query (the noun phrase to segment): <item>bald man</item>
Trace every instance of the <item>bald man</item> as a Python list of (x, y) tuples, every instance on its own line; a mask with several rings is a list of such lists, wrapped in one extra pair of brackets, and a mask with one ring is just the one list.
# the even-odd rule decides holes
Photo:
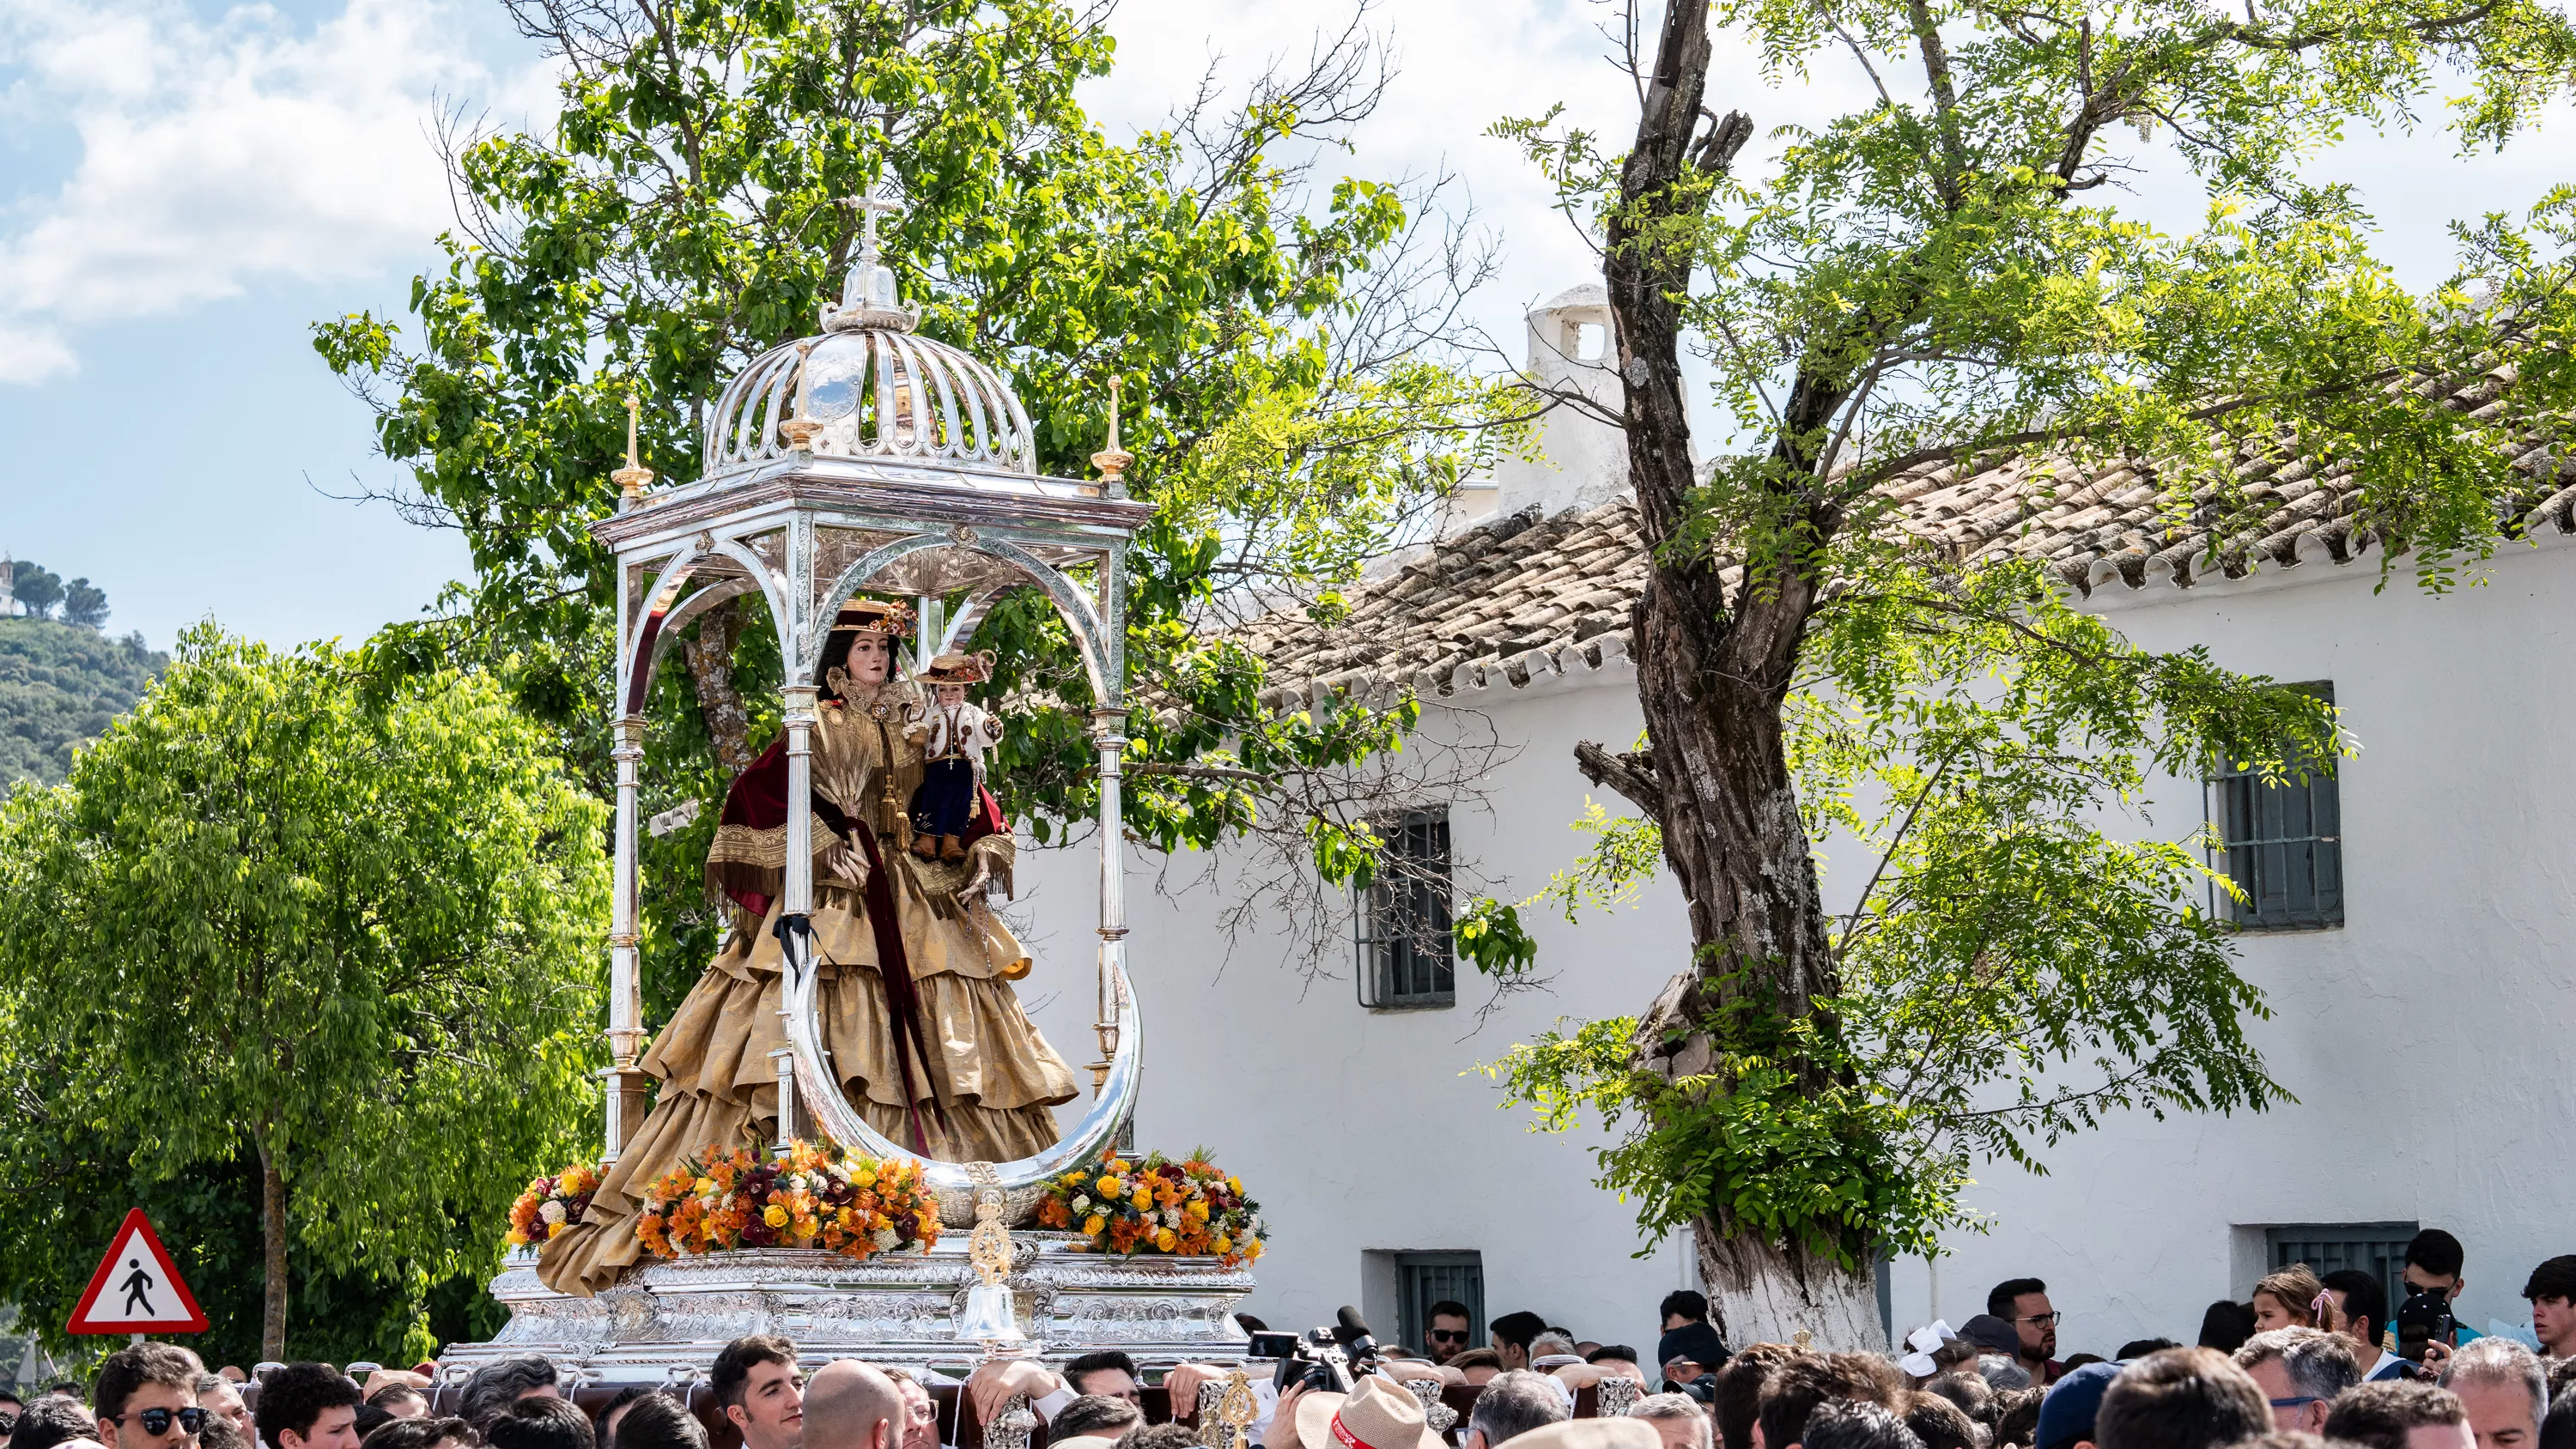
[(802, 1449), (900, 1449), (905, 1434), (905, 1407), (899, 1389), (885, 1374), (856, 1360), (837, 1360), (814, 1372), (804, 1388)]

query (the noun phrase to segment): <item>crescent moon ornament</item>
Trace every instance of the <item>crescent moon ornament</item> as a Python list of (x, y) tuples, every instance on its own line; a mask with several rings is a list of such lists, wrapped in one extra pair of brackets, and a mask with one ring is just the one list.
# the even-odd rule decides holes
[[(1050, 1148), (1029, 1157), (989, 1165), (923, 1160), (925, 1180), (937, 1195), (944, 1225), (965, 1229), (975, 1224), (977, 1188), (1003, 1190), (1005, 1223), (1028, 1222), (1047, 1179), (1108, 1152), (1117, 1141), (1122, 1124), (1132, 1114), (1141, 1073), (1140, 1034), (1134, 994), (1121, 961), (1110, 968), (1117, 1002), (1117, 1044), (1105, 1082), (1077, 1127)], [(837, 1074), (829, 1069), (822, 1045), (818, 998), (819, 972), (807, 938), (792, 937), (782, 969), (785, 983), (783, 1012), (801, 1107), (824, 1133), (852, 1151), (879, 1158), (905, 1158), (917, 1155), (873, 1129), (849, 1102)]]

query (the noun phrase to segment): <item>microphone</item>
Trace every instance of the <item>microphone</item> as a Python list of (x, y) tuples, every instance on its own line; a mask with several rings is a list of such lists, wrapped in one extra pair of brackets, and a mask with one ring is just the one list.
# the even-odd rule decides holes
[(1345, 1304), (1337, 1310), (1337, 1326), (1333, 1332), (1333, 1338), (1337, 1343), (1347, 1346), (1372, 1336), (1370, 1330), (1354, 1307)]

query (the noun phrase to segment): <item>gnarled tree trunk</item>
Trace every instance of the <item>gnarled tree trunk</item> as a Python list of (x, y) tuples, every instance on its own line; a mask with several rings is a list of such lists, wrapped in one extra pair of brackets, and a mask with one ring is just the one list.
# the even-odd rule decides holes
[(727, 600), (710, 609), (683, 641), (684, 654), (705, 725), (729, 778), (740, 774), (755, 758), (749, 742), (749, 714), (734, 680), (732, 662), (741, 627), (737, 600)]
[[(1610, 224), (1604, 277), (1617, 324), (1631, 473), (1652, 565), (1631, 621), (1649, 749), (1644, 759), (1577, 752), (1594, 782), (1619, 788), (1659, 820), (1666, 858), (1686, 898), (1695, 956), (1639, 1025), (1640, 1056), (1674, 1076), (1706, 1071), (1711, 1045), (1691, 1028), (1718, 1004), (1755, 989), (1793, 1017), (1836, 988), (1830, 938), (1786, 756), (1781, 712), (1817, 590), (1813, 576), (1786, 562), (1729, 598), (1716, 562), (1699, 551), (1664, 552), (1686, 524), (1695, 476), (1679, 355), (1690, 254), (1657, 248), (1658, 222), (1695, 213), (1707, 193), (1686, 178), (1724, 170), (1752, 133), (1741, 111), (1718, 118), (1701, 104), (1710, 56), (1706, 4), (1674, 0), (1664, 17), (1637, 137), (1622, 179), (1622, 205)], [(1704, 1218), (1697, 1234), (1715, 1322), (1731, 1344), (1790, 1337), (1803, 1328), (1823, 1347), (1885, 1347), (1870, 1274), (1846, 1272), (1825, 1256)], [(1808, 434), (1843, 398), (1837, 389), (1800, 377), (1776, 446), (1793, 466)], [(1842, 521), (1822, 504), (1802, 522), (1823, 537)]]

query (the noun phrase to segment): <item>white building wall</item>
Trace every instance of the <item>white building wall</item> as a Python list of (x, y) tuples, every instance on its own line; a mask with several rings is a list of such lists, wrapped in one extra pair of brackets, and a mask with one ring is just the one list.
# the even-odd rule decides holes
[[(2275, 581), (2096, 590), (2102, 613), (2138, 644), (2162, 650), (2206, 643), (2220, 664), (2289, 681), (2329, 680), (2362, 752), (2340, 770), (2346, 922), (2337, 929), (2240, 935), (2242, 974), (2263, 989), (2275, 1016), (2249, 1029), (2271, 1072), (2300, 1102), (2251, 1117), (2129, 1116), (2047, 1153), (2048, 1179), (1988, 1166), (1970, 1202), (1996, 1220), (1992, 1234), (1957, 1238), (1935, 1277), (1918, 1260), (1893, 1275), (1899, 1324), (1983, 1312), (1985, 1289), (2008, 1275), (2041, 1276), (2062, 1312), (2061, 1351), (2110, 1352), (2127, 1339), (2161, 1334), (2189, 1342), (2211, 1300), (2247, 1297), (2269, 1225), (2411, 1221), (2452, 1230), (2468, 1249), (2460, 1317), (2473, 1326), (2530, 1321), (2517, 1291), (2537, 1261), (2576, 1249), (2576, 1163), (2566, 1146), (2576, 1115), (2568, 1026), (2576, 1011), (2569, 943), (2576, 942), (2576, 785), (2558, 765), (2554, 740), (2576, 709), (2565, 653), (2576, 614), (2576, 547), (2511, 548), (2481, 586), (2430, 597), (2401, 575), (2375, 596), (2376, 565), (2310, 563)], [(2199, 818), (2197, 784), (2167, 781), (2157, 793), (2175, 829)]]
[[(1691, 1281), (1691, 1253), (1678, 1238), (1642, 1261), (1632, 1215), (1592, 1184), (1591, 1135), (1533, 1135), (1476, 1068), (1563, 1018), (1636, 1011), (1687, 958), (1687, 943), (1666, 928), (1680, 906), (1669, 883), (1649, 891), (1642, 909), (1571, 928), (1555, 917), (1533, 921), (1551, 988), (1517, 995), (1479, 1022), (1490, 988), (1463, 962), (1455, 1009), (1401, 1012), (1364, 1010), (1354, 999), (1355, 947), (1334, 954), (1331, 980), (1304, 981), (1277, 935), (1228, 941), (1214, 923), (1230, 879), (1166, 899), (1154, 893), (1161, 860), (1147, 856), (1131, 865), (1128, 961), (1140, 995), (1145, 1063), (1138, 1145), (1178, 1153), (1201, 1145), (1244, 1180), (1275, 1229), (1247, 1307), (1278, 1329), (1328, 1324), (1340, 1304), (1362, 1305), (1382, 1333), (1393, 1334), (1393, 1283), (1364, 1293), (1364, 1252), (1473, 1249), (1481, 1252), (1488, 1314), (1529, 1308), (1590, 1338), (1651, 1346), (1660, 1296)], [(1571, 860), (1581, 845), (1567, 824), (1583, 813), (1587, 787), (1570, 762), (1577, 738), (1632, 741), (1641, 727), (1630, 673), (1604, 688), (1544, 687), (1479, 701), (1520, 752), (1495, 778), (1489, 811), (1453, 810), (1454, 852), (1524, 894)], [(1074, 849), (1024, 852), (1017, 873), (1037, 965), (1019, 989), (1048, 1038), (1076, 1064), (1088, 1059), (1093, 944), (1088, 925), (1096, 859), (1087, 839)], [(1169, 871), (1176, 880), (1197, 874), (1201, 860), (1184, 856)], [(1425, 731), (1441, 729), (1441, 710), (1428, 709)]]
[[(2095, 605), (2143, 646), (2207, 644), (2222, 664), (2291, 681), (2330, 679), (2363, 752), (2342, 770), (2346, 924), (2323, 932), (2242, 935), (2242, 968), (2276, 1013), (2250, 1034), (2297, 1104), (2237, 1118), (2129, 1115), (2042, 1153), (2048, 1178), (1986, 1164), (1969, 1199), (1994, 1229), (1955, 1237), (1937, 1268), (1910, 1259), (1890, 1274), (1897, 1326), (1982, 1312), (1986, 1288), (2008, 1276), (2041, 1276), (2066, 1315), (2059, 1351), (2109, 1352), (2131, 1337), (2193, 1338), (2205, 1304), (2250, 1289), (2266, 1225), (2410, 1220), (2455, 1231), (2469, 1248), (2462, 1318), (2528, 1322), (2516, 1290), (2540, 1258), (2576, 1249), (2576, 1170), (2565, 1144), (2576, 1123), (2576, 1075), (2566, 1043), (2576, 995), (2567, 942), (2576, 941), (2576, 790), (2554, 744), (2576, 704), (2565, 655), (2576, 607), (2576, 547), (2505, 555), (2483, 586), (2430, 598), (2401, 577), (2376, 596), (2374, 565), (2306, 564), (2282, 581), (2097, 591)], [(1681, 1242), (1639, 1262), (1631, 1209), (1593, 1186), (1586, 1139), (1532, 1135), (1475, 1068), (1559, 1019), (1638, 1011), (1688, 955), (1677, 894), (1661, 882), (1630, 913), (1533, 921), (1550, 987), (1476, 1020), (1483, 985), (1464, 966), (1456, 1010), (1374, 1014), (1355, 1005), (1347, 953), (1332, 981), (1302, 982), (1275, 941), (1222, 939), (1213, 890), (1157, 899), (1150, 858), (1132, 868), (1130, 960), (1142, 997), (1148, 1066), (1139, 1141), (1174, 1151), (1204, 1144), (1263, 1201), (1276, 1233), (1249, 1306), (1278, 1326), (1321, 1324), (1339, 1302), (1361, 1303), (1364, 1251), (1476, 1248), (1484, 1255), (1489, 1313), (1526, 1307), (1602, 1341), (1650, 1341), (1655, 1301), (1692, 1272)], [(1456, 845), (1511, 894), (1527, 894), (1575, 857), (1586, 786), (1569, 759), (1576, 738), (1627, 744), (1640, 730), (1632, 670), (1617, 665), (1591, 677), (1480, 691), (1458, 703), (1484, 712), (1519, 753), (1493, 774), (1489, 813), (1453, 817)], [(1031, 851), (1019, 872), (1040, 963), (1022, 994), (1067, 1057), (1088, 1046), (1090, 851)], [(2156, 793), (2158, 833), (2188, 832), (2201, 817), (2197, 782), (2164, 781)]]

